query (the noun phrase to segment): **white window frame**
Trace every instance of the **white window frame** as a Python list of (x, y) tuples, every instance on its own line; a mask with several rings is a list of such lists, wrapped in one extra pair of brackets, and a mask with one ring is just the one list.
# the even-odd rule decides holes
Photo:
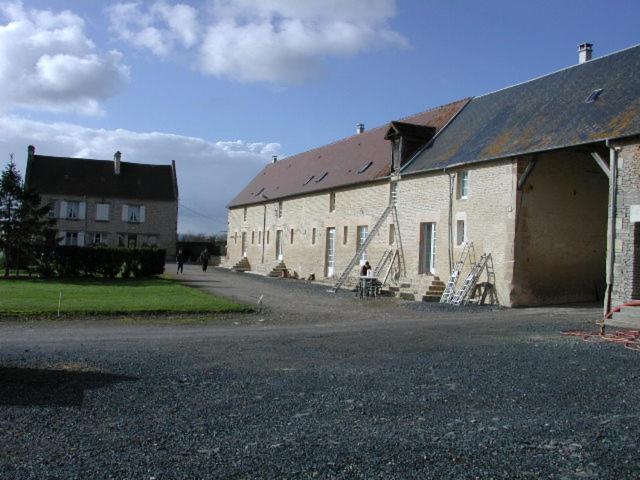
[[(356, 253), (360, 248), (365, 243), (369, 233), (368, 229), (368, 225), (359, 225), (356, 230), (357, 236), (356, 249)], [(362, 264), (368, 260), (366, 249), (361, 253), (360, 262)]]
[[(80, 201), (65, 201), (65, 207), (64, 218), (71, 220), (76, 220), (80, 219)], [(76, 232), (67, 232), (70, 233), (78, 233)]]
[[(462, 212), (456, 214), (456, 236), (455, 234), (456, 242), (456, 247), (462, 247), (468, 240), (468, 225), (466, 213)], [(460, 239), (460, 223), (462, 223), (462, 239)]]
[[(65, 234), (64, 245), (69, 246), (78, 246), (79, 242), (79, 232), (73, 231), (72, 232), (68, 231)], [(75, 237), (75, 242), (74, 240)]]
[(457, 177), (457, 198), (463, 200), (468, 199), (469, 193), (469, 170), (468, 170), (458, 172)]

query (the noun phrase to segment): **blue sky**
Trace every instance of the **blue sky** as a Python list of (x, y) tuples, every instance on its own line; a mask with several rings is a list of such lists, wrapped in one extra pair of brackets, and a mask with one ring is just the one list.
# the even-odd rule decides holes
[(525, 1), (261, 0), (169, 1), (119, 2), (43, 0), (0, 3), (0, 160), (4, 163), (12, 151), (23, 168), (27, 143), (34, 143), (39, 153), (109, 159), (118, 148), (127, 160), (157, 164), (177, 160), (181, 194), (180, 230), (209, 233), (226, 229), (225, 205), (274, 154), (286, 156), (351, 135), (357, 122), (371, 127), (467, 96), (479, 95), (575, 64), (577, 43), (592, 41), (596, 57), (640, 43), (637, 27), (640, 1)]

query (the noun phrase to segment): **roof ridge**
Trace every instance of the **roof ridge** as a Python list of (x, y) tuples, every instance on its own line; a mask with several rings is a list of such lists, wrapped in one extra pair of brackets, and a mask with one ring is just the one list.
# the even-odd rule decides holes
[(520, 82), (501, 88), (473, 97), (473, 99), (477, 99), (526, 84), (532, 82), (561, 73), (561, 72), (572, 69), (585, 66), (606, 58), (619, 54), (632, 49), (640, 47), (640, 44), (636, 44), (595, 58), (581, 63), (570, 65), (548, 73)]
[(266, 164), (261, 172), (274, 165), (292, 159), (297, 156), (317, 150), (325, 148), (359, 136), (368, 134), (384, 128), (392, 121), (402, 121), (407, 119), (413, 117), (446, 108), (457, 103), (467, 101), (472, 97), (467, 97), (441, 105), (416, 113), (395, 120), (391, 120), (382, 125), (377, 126), (367, 130), (360, 134), (355, 134), (336, 140), (332, 142), (308, 149), (286, 157), (275, 163)]
[[(54, 156), (50, 155), (34, 154), (33, 158), (37, 158), (37, 157), (49, 159), (53, 159), (79, 161), (102, 162), (109, 163), (113, 163), (113, 160), (105, 159), (99, 159), (79, 157), (74, 157)], [(156, 167), (171, 167), (171, 164), (146, 163), (126, 161), (122, 161), (121, 164), (125, 164), (142, 165)]]

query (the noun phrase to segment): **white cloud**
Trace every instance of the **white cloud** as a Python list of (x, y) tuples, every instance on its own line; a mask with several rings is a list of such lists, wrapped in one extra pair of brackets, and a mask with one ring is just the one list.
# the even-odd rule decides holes
[(100, 102), (117, 93), (129, 79), (129, 68), (123, 64), (121, 54), (116, 51), (97, 53), (93, 42), (84, 34), (84, 20), (68, 10), (56, 13), (48, 10), (25, 9), (21, 2), (0, 3), (0, 18), (8, 23), (0, 22), (0, 111), (18, 107), (54, 111), (64, 111), (90, 115), (101, 114)]
[(328, 57), (349, 57), (368, 50), (384, 46), (401, 47), (406, 45), (406, 39), (389, 27), (388, 22), (395, 14), (395, 0), (259, 0), (217, 0), (209, 8), (199, 12), (184, 4), (170, 5), (163, 1), (154, 3), (147, 7), (140, 2), (116, 4), (108, 9), (112, 31), (116, 32), (118, 37), (138, 47), (147, 49), (159, 56), (165, 56), (172, 52), (179, 40), (183, 47), (197, 49), (197, 66), (203, 73), (248, 82), (256, 81), (282, 84), (302, 81), (315, 75), (322, 69), (324, 59)]
[(272, 155), (279, 153), (280, 145), (276, 143), (248, 142), (242, 140), (213, 142), (198, 138), (156, 132), (142, 133), (119, 129), (115, 130), (94, 129), (72, 124), (60, 123), (45, 123), (12, 116), (0, 117), (0, 168), (4, 168), (11, 152), (15, 153), (16, 162), (23, 173), (26, 161), (26, 147), (30, 144), (36, 145), (36, 152), (44, 155), (65, 156), (104, 159), (111, 159), (116, 150), (122, 151), (124, 161), (146, 163), (169, 164), (172, 159), (176, 161), (181, 203), (188, 208), (180, 207), (179, 231), (211, 233), (226, 229), (226, 205), (264, 165), (270, 161)]
[(198, 11), (189, 5), (179, 3), (172, 5), (164, 1), (157, 1), (146, 8), (141, 2), (120, 3), (115, 4), (107, 8), (109, 19), (109, 29), (117, 37), (130, 43), (137, 47), (149, 49), (154, 55), (165, 56), (172, 52), (179, 45), (187, 48), (194, 46), (198, 38), (199, 28), (197, 17)]

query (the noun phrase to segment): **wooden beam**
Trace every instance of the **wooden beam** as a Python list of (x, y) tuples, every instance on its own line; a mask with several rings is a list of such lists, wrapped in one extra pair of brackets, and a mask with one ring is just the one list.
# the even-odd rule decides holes
[(537, 162), (537, 160), (534, 156), (529, 162), (525, 170), (522, 175), (519, 179), (518, 181), (517, 188), (518, 190), (522, 190), (527, 179), (531, 173)]
[(596, 152), (592, 150), (591, 155), (592, 157), (600, 167), (607, 176), (609, 178), (611, 177), (611, 173), (609, 167), (602, 157)]

